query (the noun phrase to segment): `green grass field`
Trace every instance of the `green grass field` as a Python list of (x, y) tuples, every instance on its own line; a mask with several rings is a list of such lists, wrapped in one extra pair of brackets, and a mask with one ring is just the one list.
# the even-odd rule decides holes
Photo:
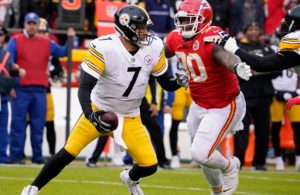
[[(119, 174), (123, 168), (106, 167), (90, 169), (85, 167), (81, 161), (64, 169), (62, 173), (42, 189), (39, 194), (44, 195), (129, 195), (127, 188), (123, 185), (119, 179)], [(210, 191), (199, 169), (190, 168), (175, 170), (163, 170), (159, 169), (157, 173), (150, 177), (142, 179), (141, 185), (146, 195), (199, 195), (204, 194), (209, 195)], [(280, 172), (269, 171), (264, 173), (260, 172), (246, 171), (240, 171), (240, 183), (238, 192), (235, 194), (254, 195), (300, 195), (300, 173), (290, 169), (290, 171)], [(14, 166), (0, 165), (0, 195), (19, 195), (22, 188), (30, 183), (37, 174), (41, 168), (40, 166), (32, 166), (28, 165), (20, 166)]]

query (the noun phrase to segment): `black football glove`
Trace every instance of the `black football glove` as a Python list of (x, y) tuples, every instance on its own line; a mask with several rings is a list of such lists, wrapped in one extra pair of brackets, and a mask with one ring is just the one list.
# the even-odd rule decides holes
[(98, 132), (103, 133), (108, 133), (114, 130), (111, 124), (108, 124), (102, 121), (101, 119), (101, 115), (105, 113), (105, 111), (101, 110), (97, 110), (93, 112), (89, 115), (89, 120), (94, 126), (97, 130)]
[(189, 78), (187, 74), (183, 74), (175, 73), (176, 77), (177, 84), (185, 88), (186, 89), (188, 88), (189, 84)]
[(227, 41), (230, 37), (229, 34), (225, 33), (227, 32), (222, 31), (218, 33), (221, 38), (222, 39), (214, 39), (214, 42), (219, 45), (223, 47), (224, 47)]

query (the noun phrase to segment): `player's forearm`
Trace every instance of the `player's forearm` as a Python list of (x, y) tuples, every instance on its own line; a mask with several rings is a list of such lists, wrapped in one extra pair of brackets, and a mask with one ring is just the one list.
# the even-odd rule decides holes
[(225, 50), (225, 49), (218, 45), (214, 45), (213, 48), (213, 56), (215, 60), (218, 64), (221, 64), (228, 68), (230, 71), (234, 72), (234, 66), (241, 62), (241, 60), (238, 56), (234, 55), (231, 53)]
[(156, 104), (157, 103), (156, 98), (156, 83), (155, 78), (151, 75), (149, 79), (149, 84), (152, 97), (152, 101), (151, 102), (152, 104)]
[(92, 90), (96, 84), (97, 83), (97, 79), (96, 79), (87, 73), (83, 71), (82, 71), (80, 79), (80, 82), (78, 91), (78, 95), (79, 101), (83, 111), (84, 115), (88, 118), (89, 116), (93, 111), (91, 105), (91, 101), (90, 97)]
[[(242, 61), (247, 63), (252, 69), (258, 72), (277, 71), (287, 69), (291, 67), (297, 66), (300, 65), (299, 59), (300, 57), (298, 57), (299, 55), (293, 52), (286, 53), (283, 55), (277, 53), (262, 57), (255, 55), (250, 54), (244, 50), (240, 49), (239, 49), (234, 53), (237, 55), (241, 58)], [(294, 60), (297, 59), (299, 60)]]
[(164, 89), (168, 91), (174, 91), (180, 88), (181, 86), (177, 83), (176, 78), (170, 76), (168, 72), (167, 72), (162, 75), (158, 77), (156, 77), (156, 78), (158, 82), (161, 86)]

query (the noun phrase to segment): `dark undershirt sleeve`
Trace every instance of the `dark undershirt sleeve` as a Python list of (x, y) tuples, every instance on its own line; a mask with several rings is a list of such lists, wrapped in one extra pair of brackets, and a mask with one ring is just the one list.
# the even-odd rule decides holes
[(89, 116), (93, 111), (91, 105), (91, 99), (90, 97), (92, 90), (96, 84), (98, 80), (84, 71), (81, 72), (79, 87), (78, 92), (78, 96), (80, 104), (82, 108), (84, 114), (87, 119)]
[(152, 95), (152, 99), (151, 103), (153, 104), (157, 104), (156, 99), (156, 82), (154, 76), (150, 75), (149, 82), (150, 90)]
[(250, 54), (244, 50), (240, 49), (239, 49), (234, 53), (239, 56), (243, 62), (245, 62), (254, 70), (258, 72), (278, 71), (281, 70), (287, 69), (292, 67), (300, 65), (300, 54), (299, 56), (296, 52), (290, 51), (286, 51), (269, 55), (267, 56), (261, 57), (256, 55)]
[(174, 91), (180, 88), (181, 86), (177, 84), (176, 78), (169, 76), (171, 75), (167, 72), (166, 72), (160, 76), (156, 77), (156, 78), (158, 82), (161, 86), (164, 89), (168, 91)]

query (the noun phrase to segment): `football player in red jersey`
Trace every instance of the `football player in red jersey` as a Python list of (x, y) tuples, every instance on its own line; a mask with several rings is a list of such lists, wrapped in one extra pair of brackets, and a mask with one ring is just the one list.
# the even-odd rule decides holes
[(245, 101), (243, 95), (239, 89), (237, 76), (247, 81), (251, 75), (250, 67), (241, 61), (237, 56), (233, 55), (225, 50), (220, 46), (213, 43), (213, 40), (221, 38), (223, 31), (220, 27), (211, 26), (212, 16), (212, 8), (206, 0), (185, 0), (180, 6), (175, 17), (175, 22), (177, 29), (167, 35), (165, 47), (166, 56), (169, 57), (176, 55), (184, 69), (190, 78), (189, 83), (190, 91), (193, 101), (187, 119), (187, 125), (189, 133), (193, 138), (193, 142), (191, 148), (191, 154), (193, 159), (202, 165), (203, 172), (208, 182), (212, 189), (212, 194), (231, 194), (237, 189), (238, 183), (238, 174), (240, 163), (236, 157), (226, 159), (216, 148), (225, 136), (235, 130), (242, 129), (242, 122), (245, 112)]

